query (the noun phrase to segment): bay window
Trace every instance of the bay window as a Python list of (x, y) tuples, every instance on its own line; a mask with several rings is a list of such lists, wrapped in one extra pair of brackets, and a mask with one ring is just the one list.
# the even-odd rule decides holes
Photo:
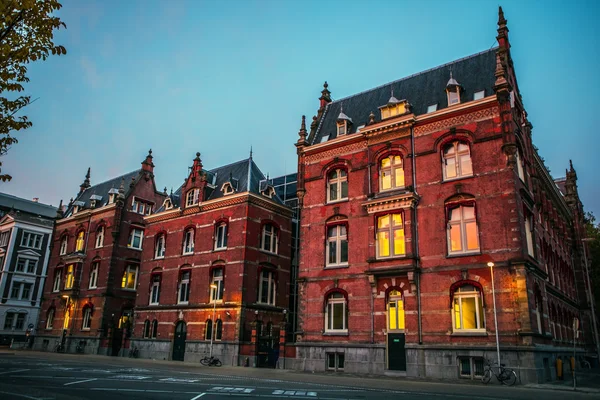
[(130, 264), (126, 268), (123, 274), (121, 286), (122, 289), (131, 290), (136, 290), (137, 279), (138, 267), (134, 265)]
[(133, 228), (130, 233), (128, 247), (134, 249), (138, 250), (142, 250), (143, 232), (143, 230), (137, 228)]

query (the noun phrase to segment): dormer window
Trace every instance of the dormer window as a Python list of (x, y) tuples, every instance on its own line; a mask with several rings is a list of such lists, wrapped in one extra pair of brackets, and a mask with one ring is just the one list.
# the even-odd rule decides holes
[(117, 195), (118, 195), (118, 189), (114, 188), (111, 188), (108, 193), (109, 193), (108, 200), (108, 204), (112, 204), (115, 203)]
[(90, 204), (91, 208), (95, 208), (96, 206), (96, 200), (92, 199), (91, 201), (90, 199)]
[(165, 210), (169, 210), (173, 208), (173, 206), (172, 202), (170, 198), (166, 198), (164, 202), (163, 201), (163, 206)]
[(90, 196), (90, 204), (91, 208), (95, 208), (100, 200), (102, 200), (102, 196), (100, 196), (95, 194)]
[(343, 108), (337, 118), (337, 137), (345, 135), (349, 133), (349, 129), (352, 124), (352, 119), (345, 114), (344, 115)]
[(75, 201), (73, 204), (73, 209), (72, 214), (76, 214), (77, 212), (81, 211), (85, 203), (81, 201)]
[(268, 186), (265, 190), (261, 192), (264, 196), (271, 198), (273, 198), (273, 196), (275, 193), (274, 187)]
[(79, 206), (75, 205), (73, 208), (73, 210), (72, 214), (77, 214), (75, 213), (79, 212)]
[(460, 103), (460, 96), (461, 86), (453, 77), (450, 71), (450, 78), (447, 84), (446, 89), (448, 100), (448, 107)]
[(392, 94), (387, 104), (379, 107), (381, 114), (381, 118), (382, 120), (400, 115), (405, 114), (410, 111), (408, 102), (405, 100), (399, 100), (395, 98), (392, 90)]
[(193, 205), (198, 204), (199, 200), (199, 189), (192, 189), (187, 192), (186, 199), (186, 207), (192, 206)]
[(230, 182), (225, 182), (222, 187), (222, 191), (224, 195), (232, 194), (234, 191), (232, 186)]
[(347, 132), (347, 125), (346, 121), (339, 121), (337, 124), (337, 135), (340, 136), (345, 135)]

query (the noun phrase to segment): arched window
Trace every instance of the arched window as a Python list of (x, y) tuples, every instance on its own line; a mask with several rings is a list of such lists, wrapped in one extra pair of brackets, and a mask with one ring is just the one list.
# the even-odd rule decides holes
[(158, 330), (158, 322), (155, 318), (152, 322), (151, 329), (151, 337), (153, 338), (157, 338)]
[(62, 238), (61, 240), (60, 251), (60, 255), (64, 255), (67, 253), (68, 239), (68, 235), (65, 234)]
[(159, 272), (153, 272), (151, 278), (151, 284), (149, 304), (152, 305), (158, 305), (160, 300), (160, 290), (162, 274)]
[(463, 142), (455, 141), (444, 146), (442, 153), (443, 169), (443, 174), (444, 180), (448, 180), (463, 177), (472, 176), (473, 174), (469, 145)]
[(96, 233), (96, 237), (95, 248), (99, 248), (103, 247), (104, 243), (104, 226), (100, 226), (97, 230)]
[(377, 218), (377, 258), (381, 258), (399, 256), (405, 255), (405, 239), (403, 219), (403, 216), (400, 212), (395, 214), (388, 214)]
[(326, 266), (333, 266), (348, 265), (348, 242), (347, 227), (344, 223), (339, 225), (331, 226), (327, 227), (327, 251)]
[(212, 320), (207, 318), (205, 326), (205, 331), (204, 336), (205, 340), (211, 340), (212, 336), (213, 327)]
[(195, 232), (193, 228), (189, 228), (184, 232), (183, 249), (183, 254), (193, 254), (194, 250), (194, 240)]
[(215, 244), (214, 248), (215, 250), (219, 250), (226, 249), (227, 247), (227, 223), (223, 222), (221, 222), (216, 226), (215, 233)]
[(405, 319), (404, 304), (402, 294), (399, 290), (394, 289), (389, 292), (388, 297), (387, 307), (388, 317), (388, 330), (392, 331), (397, 330), (405, 330)]
[(325, 325), (325, 332), (342, 333), (346, 333), (348, 329), (347, 320), (347, 301), (344, 295), (339, 292), (333, 292), (326, 298)]
[(150, 323), (150, 322), (147, 318), (144, 323), (143, 334), (143, 338), (149, 338), (150, 336), (150, 328), (151, 330)]
[(403, 165), (401, 156), (397, 155), (390, 155), (380, 161), (379, 171), (380, 181), (380, 191), (389, 190), (399, 188), (403, 188), (405, 184)]
[(46, 324), (46, 329), (50, 330), (53, 326), (53, 323), (55, 315), (55, 309), (56, 308), (52, 307), (48, 310)]
[(155, 249), (155, 259), (164, 258), (165, 254), (166, 247), (165, 243), (166, 239), (166, 235), (164, 234), (159, 234), (156, 240)]
[(268, 252), (277, 254), (278, 249), (278, 235), (279, 231), (274, 225), (270, 224), (265, 224), (262, 229), (261, 242), (261, 249)]
[(180, 278), (178, 296), (178, 304), (187, 304), (189, 301), (190, 289), (191, 275), (191, 271), (189, 269), (180, 271)]
[(186, 197), (186, 207), (192, 206), (193, 205), (198, 204), (199, 200), (199, 189), (192, 189), (187, 192)]
[(222, 340), (222, 330), (223, 326), (221, 318), (216, 320), (215, 335), (215, 340), (219, 341)]
[(215, 285), (216, 288), (211, 287), (211, 302), (219, 301), (223, 301), (224, 281), (224, 277), (223, 268), (221, 267), (212, 269), (212, 274), (211, 285)]
[(347, 174), (346, 170), (338, 168), (328, 173), (327, 190), (327, 202), (333, 202), (348, 199), (348, 183)]
[(91, 329), (91, 325), (92, 313), (93, 309), (91, 306), (87, 305), (83, 307), (82, 326), (82, 330), (89, 330)]
[(79, 231), (77, 236), (76, 243), (76, 250), (77, 252), (81, 252), (84, 250), (85, 240), (85, 233), (82, 229), (82, 231)]
[(475, 212), (475, 203), (471, 201), (470, 202), (450, 204), (446, 204), (447, 212), (447, 230), (448, 250), (449, 254), (477, 253), (480, 249), (478, 234), (478, 230)]
[(97, 288), (98, 279), (100, 262), (96, 261), (92, 263), (90, 270), (89, 286), (88, 287), (89, 289), (93, 289)]
[(260, 273), (260, 278), (258, 294), (258, 302), (264, 304), (276, 305), (276, 283), (275, 274), (273, 271), (266, 269), (262, 269)]
[(485, 317), (482, 298), (479, 288), (469, 284), (465, 284), (457, 288), (453, 295), (453, 328), (455, 332), (476, 331), (485, 331)]
[(520, 179), (523, 183), (526, 183), (524, 164), (524, 161), (522, 155), (522, 151), (520, 147), (517, 147), (517, 150), (515, 154), (517, 170), (518, 175)]
[(55, 269), (53, 286), (52, 291), (53, 292), (57, 292), (60, 290), (60, 286), (62, 278), (62, 266), (61, 268), (60, 266)]
[(124, 271), (122, 278), (121, 288), (128, 290), (136, 290), (138, 267), (132, 264), (129, 264)]
[(75, 279), (74, 272), (74, 264), (69, 264), (66, 268), (66, 270), (64, 288), (66, 290), (72, 289), (74, 284), (74, 277)]

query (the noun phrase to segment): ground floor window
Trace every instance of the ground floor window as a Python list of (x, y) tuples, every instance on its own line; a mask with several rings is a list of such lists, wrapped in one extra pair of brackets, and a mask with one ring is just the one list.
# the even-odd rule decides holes
[(459, 376), (462, 378), (467, 378), (471, 379), (482, 378), (484, 371), (484, 359), (481, 357), (458, 357), (459, 369)]
[(338, 371), (343, 371), (344, 369), (345, 354), (343, 353), (328, 353), (326, 354), (327, 360), (327, 370)]

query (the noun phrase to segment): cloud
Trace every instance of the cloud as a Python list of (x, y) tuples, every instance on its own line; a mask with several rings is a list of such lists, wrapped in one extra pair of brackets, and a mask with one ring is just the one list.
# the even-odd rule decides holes
[(82, 56), (80, 59), (80, 65), (83, 71), (84, 76), (86, 83), (94, 89), (100, 87), (102, 83), (102, 79), (97, 71), (95, 63), (86, 56)]

